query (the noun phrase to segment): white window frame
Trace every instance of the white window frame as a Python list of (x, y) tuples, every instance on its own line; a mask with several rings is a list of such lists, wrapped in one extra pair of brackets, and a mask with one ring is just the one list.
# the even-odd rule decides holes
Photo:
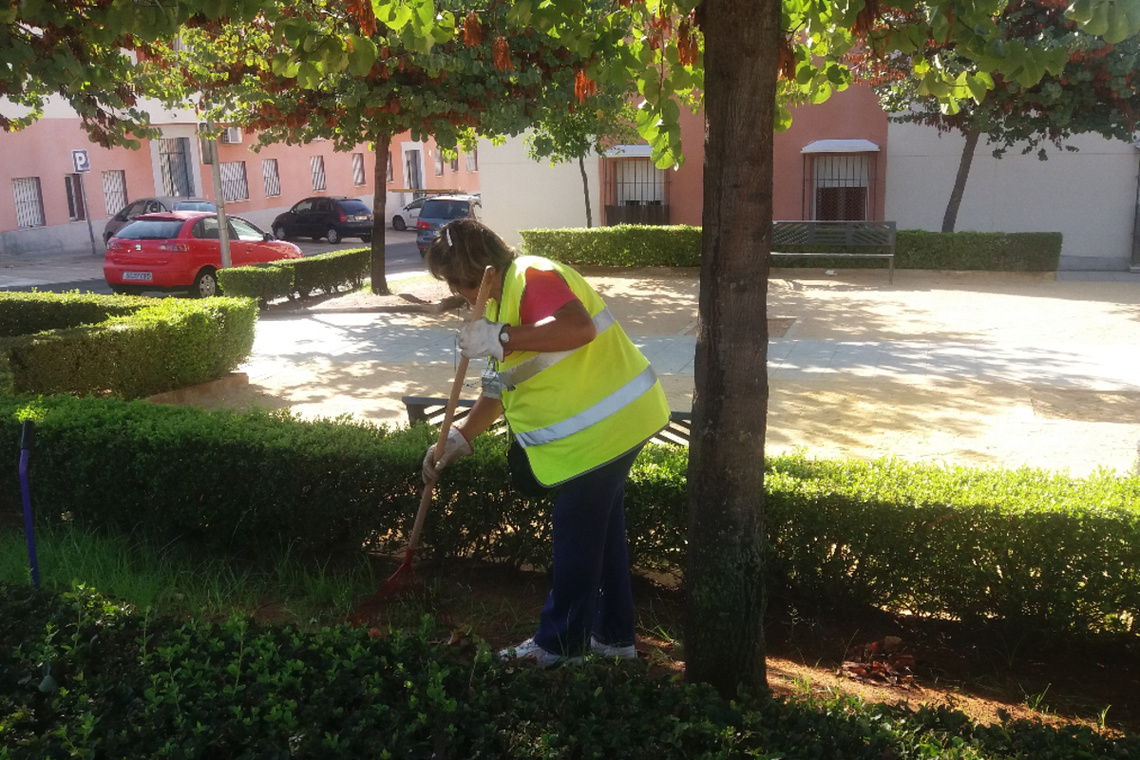
[(323, 191), (327, 189), (327, 179), (325, 171), (324, 157), (320, 155), (311, 157), (311, 181), (313, 191)]
[(273, 158), (268, 158), (263, 160), (262, 164), (263, 184), (266, 197), (279, 197), (281, 194), (281, 187), (278, 163), (277, 159)]
[(112, 217), (125, 208), (128, 202), (124, 170), (106, 170), (101, 173), (105, 209), (108, 217)]
[(353, 182), (355, 186), (361, 186), (365, 185), (367, 181), (366, 177), (364, 155), (363, 153), (352, 153), (352, 166)]
[(220, 162), (219, 167), (223, 198), (228, 202), (249, 200), (249, 191), (245, 161), (234, 161), (232, 162)]
[(17, 224), (19, 228), (29, 228), (46, 226), (43, 199), (40, 177), (31, 177), (13, 178), (13, 191), (15, 199)]

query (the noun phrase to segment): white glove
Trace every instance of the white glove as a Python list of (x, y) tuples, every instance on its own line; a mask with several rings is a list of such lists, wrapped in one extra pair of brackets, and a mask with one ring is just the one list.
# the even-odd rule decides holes
[(438, 462), (435, 461), (434, 454), (435, 447), (434, 443), (427, 451), (423, 461), (423, 480), (425, 484), (432, 483), (437, 480), (441, 471), (449, 464), (459, 458), (471, 455), (473, 451), (471, 446), (461, 432), (453, 426), (449, 430), (444, 449)]
[(480, 318), (464, 325), (458, 333), (458, 345), (463, 355), (469, 358), (479, 358), (490, 356), (500, 361), (504, 359), (504, 348), (500, 340), (500, 332), (507, 323), (501, 322), (492, 322), (485, 318)]

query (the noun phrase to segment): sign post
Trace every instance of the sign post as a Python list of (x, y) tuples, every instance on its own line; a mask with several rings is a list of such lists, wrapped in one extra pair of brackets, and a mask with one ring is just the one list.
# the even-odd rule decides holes
[(204, 124), (206, 135), (201, 142), (203, 149), (203, 162), (211, 165), (212, 181), (218, 218), (220, 250), (222, 263), (222, 268), (230, 268), (231, 262), (228, 228), (228, 222), (226, 217), (224, 193), (221, 181), (221, 163), (218, 156), (217, 143), (217, 138), (212, 121)]
[(85, 184), (85, 174), (91, 170), (88, 152), (84, 149), (72, 150), (73, 168), (75, 173), (79, 175), (80, 185), (80, 191), (82, 196), (83, 210), (87, 223), (92, 255), (98, 255), (88, 202)]

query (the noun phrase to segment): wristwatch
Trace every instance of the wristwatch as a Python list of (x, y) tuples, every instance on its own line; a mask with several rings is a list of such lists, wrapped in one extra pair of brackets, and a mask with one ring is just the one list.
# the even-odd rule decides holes
[(500, 330), (498, 338), (500, 343), (505, 346), (509, 343), (510, 339), (509, 329), (510, 325), (505, 323)]

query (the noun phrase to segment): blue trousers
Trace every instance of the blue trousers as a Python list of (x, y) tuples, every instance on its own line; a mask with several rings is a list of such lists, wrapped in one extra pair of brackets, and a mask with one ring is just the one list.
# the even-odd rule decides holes
[(638, 446), (615, 461), (563, 483), (556, 497), (553, 513), (553, 581), (533, 640), (546, 651), (571, 656), (583, 654), (587, 650), (591, 633), (603, 644), (622, 646), (635, 643), (635, 627), (630, 568), (624, 518), (624, 487), (630, 469), (640, 450)]

